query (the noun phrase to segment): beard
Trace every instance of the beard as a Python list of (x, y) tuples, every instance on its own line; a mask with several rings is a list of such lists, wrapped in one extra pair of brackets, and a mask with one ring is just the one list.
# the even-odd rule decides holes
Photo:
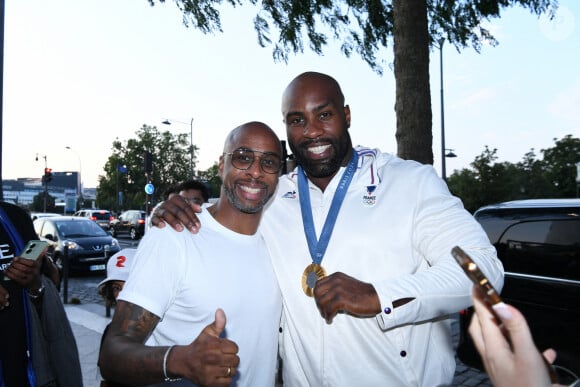
[(270, 192), (266, 197), (262, 198), (259, 202), (255, 202), (251, 204), (244, 204), (236, 194), (235, 191), (235, 183), (234, 186), (224, 184), (223, 187), (227, 197), (232, 206), (238, 210), (243, 213), (250, 214), (254, 214), (260, 212), (264, 207), (273, 195), (274, 191)]
[[(320, 139), (302, 142), (296, 146), (289, 144), (297, 162), (304, 170), (308, 176), (319, 178), (329, 177), (335, 174), (340, 168), (351, 146), (350, 136), (344, 135), (337, 140), (325, 139)], [(314, 144), (330, 144), (332, 149), (332, 153), (330, 157), (326, 159), (311, 159), (308, 147)]]

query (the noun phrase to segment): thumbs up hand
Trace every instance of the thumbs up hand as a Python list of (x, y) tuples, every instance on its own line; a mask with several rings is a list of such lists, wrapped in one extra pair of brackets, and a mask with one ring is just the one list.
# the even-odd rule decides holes
[(216, 309), (214, 322), (206, 326), (194, 341), (187, 346), (176, 346), (170, 353), (167, 360), (167, 375), (181, 375), (198, 385), (211, 386), (230, 386), (240, 360), (238, 356), (238, 347), (235, 342), (220, 337), (226, 326), (226, 315), (222, 309)]

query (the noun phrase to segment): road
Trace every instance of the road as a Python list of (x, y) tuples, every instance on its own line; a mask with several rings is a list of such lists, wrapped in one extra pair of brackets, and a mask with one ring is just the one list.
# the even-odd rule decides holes
[[(96, 289), (99, 282), (105, 278), (105, 273), (97, 273), (93, 274), (80, 276), (73, 276), (68, 279), (67, 287), (68, 303), (75, 304), (99, 304), (103, 306), (103, 313), (105, 313), (105, 305), (102, 298), (98, 294)], [(486, 374), (475, 369), (466, 366), (457, 359), (457, 367), (451, 387), (474, 387), (478, 386), (485, 387), (491, 387), (492, 385)], [(452, 326), (453, 337), (454, 343), (457, 343), (458, 335), (459, 323), (457, 319), (453, 319)], [(128, 239), (118, 238), (122, 247), (135, 247), (139, 243)], [(64, 293), (64, 283), (60, 291)]]

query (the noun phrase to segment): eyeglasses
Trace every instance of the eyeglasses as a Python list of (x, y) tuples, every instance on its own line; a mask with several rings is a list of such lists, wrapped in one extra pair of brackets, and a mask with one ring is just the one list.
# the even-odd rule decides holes
[(279, 156), (273, 153), (267, 153), (244, 148), (239, 148), (230, 153), (224, 152), (223, 156), (230, 156), (232, 166), (240, 170), (248, 170), (253, 164), (256, 157), (256, 153), (260, 154), (259, 159), (261, 170), (266, 173), (275, 174), (279, 172), (282, 166), (282, 162)]

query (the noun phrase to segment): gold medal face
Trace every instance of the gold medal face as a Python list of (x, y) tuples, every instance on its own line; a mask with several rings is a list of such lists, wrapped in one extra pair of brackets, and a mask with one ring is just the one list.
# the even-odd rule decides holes
[(312, 297), (314, 289), (318, 280), (326, 276), (326, 273), (324, 268), (318, 264), (312, 263), (306, 267), (303, 273), (302, 278), (302, 284), (303, 290), (307, 296)]

